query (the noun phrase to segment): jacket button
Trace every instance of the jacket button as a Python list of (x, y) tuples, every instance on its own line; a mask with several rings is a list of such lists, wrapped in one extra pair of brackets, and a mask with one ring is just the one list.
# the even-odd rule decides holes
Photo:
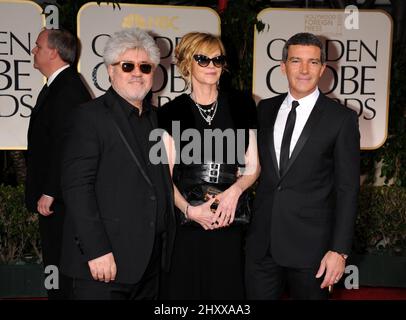
[(153, 194), (151, 197), (150, 195), (150, 200), (153, 201), (157, 200), (156, 199), (156, 198)]
[(277, 191), (281, 191), (282, 189), (281, 185), (280, 187), (279, 185), (277, 188)]
[(154, 227), (154, 225), (155, 225), (153, 221), (150, 222), (150, 227)]

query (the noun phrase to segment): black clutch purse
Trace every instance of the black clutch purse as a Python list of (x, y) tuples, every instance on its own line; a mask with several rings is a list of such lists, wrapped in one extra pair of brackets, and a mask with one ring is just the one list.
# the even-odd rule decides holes
[[(217, 186), (201, 184), (202, 185), (197, 185), (181, 193), (191, 206), (197, 206), (207, 201), (214, 195), (221, 193), (226, 189), (222, 190)], [(250, 223), (252, 213), (251, 208), (251, 197), (249, 191), (245, 191), (240, 196), (236, 207), (235, 216), (232, 224), (245, 225)], [(180, 210), (179, 213), (180, 222), (183, 226), (184, 224), (191, 225), (200, 226), (199, 224), (193, 221), (186, 218), (184, 214)], [(214, 202), (211, 206), (211, 209), (215, 210), (218, 204)]]

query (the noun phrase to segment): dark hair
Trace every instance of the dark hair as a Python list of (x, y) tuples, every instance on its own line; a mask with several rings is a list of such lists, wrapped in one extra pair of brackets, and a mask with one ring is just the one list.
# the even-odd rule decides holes
[(57, 29), (48, 29), (48, 44), (49, 48), (57, 50), (60, 57), (64, 61), (70, 64), (74, 64), (77, 52), (77, 40), (75, 36), (67, 30)]
[(321, 55), (320, 60), (322, 64), (324, 64), (326, 60), (326, 56), (323, 43), (322, 43), (318, 37), (311, 33), (297, 33), (287, 40), (283, 48), (282, 55), (282, 61), (286, 63), (288, 56), (288, 49), (290, 45), (301, 45), (310, 46), (310, 45), (319, 47), (321, 52)]

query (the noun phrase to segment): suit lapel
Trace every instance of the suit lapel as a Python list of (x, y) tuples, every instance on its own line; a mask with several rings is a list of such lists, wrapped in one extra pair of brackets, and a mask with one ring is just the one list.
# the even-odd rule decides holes
[(272, 126), (270, 130), (269, 131), (269, 139), (270, 143), (269, 144), (270, 148), (270, 152), (272, 161), (277, 177), (279, 178), (279, 173), (278, 164), (276, 156), (274, 141), (274, 126), (278, 112), (280, 107), (276, 108), (275, 109), (271, 116), (271, 122)]
[(137, 157), (140, 151), (137, 144), (129, 123), (125, 116), (124, 112), (122, 112), (121, 107), (118, 100), (113, 97), (113, 93), (111, 88), (106, 94), (105, 105), (108, 113), (112, 116), (113, 120), (122, 133), (124, 139), (125, 139), (124, 143), (128, 143), (129, 151), (136, 165), (149, 185), (152, 186), (151, 180), (149, 176), (142, 167), (140, 157)]
[(286, 169), (283, 176), (282, 175), (281, 180), (286, 174), (302, 150), (307, 141), (316, 125), (320, 119), (323, 112), (322, 103), (323, 105), (322, 99), (323, 101), (323, 95), (320, 91), (320, 94), (312, 111), (295, 146), (293, 150)]
[(271, 106), (271, 112), (269, 121), (270, 125), (270, 128), (268, 133), (269, 137), (268, 136), (269, 141), (270, 153), (275, 172), (276, 172), (276, 175), (279, 179), (279, 171), (278, 164), (276, 156), (274, 141), (274, 127), (277, 116), (280, 108), (287, 94), (284, 94), (278, 97), (280, 98), (276, 100), (274, 105)]
[(44, 85), (39, 94), (34, 108), (33, 108), (31, 116), (32, 118), (36, 116), (41, 109), (50, 93), (51, 92), (57, 90), (59, 86), (63, 86), (65, 84), (65, 80), (68, 75), (69, 74), (73, 72), (72, 67), (68, 67), (60, 72), (48, 87), (47, 84)]
[(45, 100), (49, 93), (50, 89), (45, 83), (38, 96), (35, 106), (32, 111), (31, 117), (35, 117), (35, 116), (41, 108), (41, 107), (44, 103)]
[(42, 109), (42, 107), (50, 91), (50, 88), (45, 84), (41, 90), (38, 96), (35, 106), (32, 110), (30, 117), (30, 119), (27, 134), (27, 139), (29, 140), (31, 136), (32, 127), (35, 120), (39, 113), (40, 109)]

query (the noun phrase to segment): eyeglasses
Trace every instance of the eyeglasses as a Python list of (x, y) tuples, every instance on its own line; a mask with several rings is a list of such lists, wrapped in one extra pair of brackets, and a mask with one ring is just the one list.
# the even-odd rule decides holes
[(120, 61), (112, 64), (113, 66), (120, 65), (123, 72), (128, 73), (134, 70), (135, 66), (137, 65), (142, 73), (146, 74), (150, 74), (152, 70), (152, 64), (144, 63), (140, 63), (138, 64), (131, 62)]
[(213, 65), (218, 68), (224, 67), (224, 66), (226, 62), (226, 58), (224, 55), (220, 55), (212, 58), (210, 58), (204, 55), (198, 54), (193, 56), (194, 60), (198, 63), (199, 66), (203, 67), (207, 67), (210, 63), (211, 62), (213, 62)]

